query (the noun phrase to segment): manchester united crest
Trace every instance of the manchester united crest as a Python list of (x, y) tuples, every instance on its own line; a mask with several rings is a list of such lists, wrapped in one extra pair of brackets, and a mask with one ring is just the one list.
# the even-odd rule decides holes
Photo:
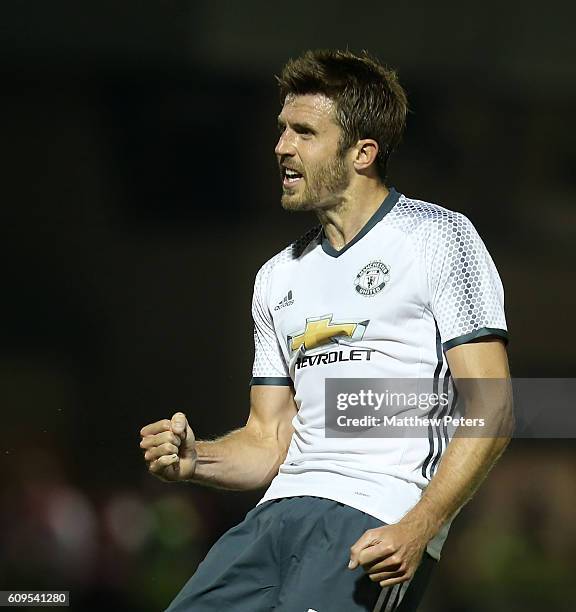
[(361, 269), (354, 281), (355, 290), (361, 295), (367, 297), (372, 297), (379, 293), (386, 285), (389, 280), (389, 274), (390, 270), (387, 265), (380, 261), (372, 261)]

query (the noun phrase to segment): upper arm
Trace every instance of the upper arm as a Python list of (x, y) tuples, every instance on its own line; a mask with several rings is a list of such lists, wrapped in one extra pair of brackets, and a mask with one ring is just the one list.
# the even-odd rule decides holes
[(255, 280), (252, 304), (252, 314), (254, 325), (254, 357), (252, 379), (252, 385), (258, 386), (263, 385), (284, 385), (288, 386), (292, 384), (287, 365), (279, 343), (270, 310), (268, 296), (271, 268), (268, 264), (259, 270)]
[(494, 337), (458, 345), (448, 350), (446, 356), (451, 373), (455, 379), (478, 378), (489, 378), (496, 379), (509, 378), (510, 374), (509, 369), (506, 349), (501, 339)]
[(267, 264), (261, 268), (256, 277), (252, 305), (252, 312), (254, 324), (254, 340), (255, 346), (253, 372), (250, 395), (250, 412), (246, 428), (260, 439), (272, 439), (280, 442), (281, 446), (288, 448), (293, 431), (292, 420), (297, 412), (297, 408), (294, 398), (294, 391), (286, 362), (279, 343), (269, 305), (269, 288), (271, 272), (271, 266)]
[(254, 434), (261, 438), (272, 438), (281, 442), (282, 446), (288, 447), (293, 431), (292, 420), (298, 411), (294, 398), (294, 391), (291, 386), (259, 385), (252, 385), (250, 393), (250, 411), (246, 427)]
[[(494, 263), (483, 242), (470, 221), (461, 214), (451, 213), (441, 217), (431, 226), (425, 249), (425, 261), (429, 292), (430, 307), (436, 321), (445, 353), (460, 345), (468, 344), (473, 340), (495, 336), (507, 339), (507, 329), (504, 311), (504, 294), (502, 284)], [(474, 347), (468, 350), (473, 353), (486, 351)], [(486, 350), (497, 352), (502, 357), (500, 350), (494, 347)]]
[(514, 427), (513, 398), (507, 355), (504, 343), (500, 338), (493, 337), (456, 346), (446, 352), (446, 357), (460, 397), (462, 401), (460, 405), (462, 416), (482, 418), (482, 429), (472, 429), (474, 437), (480, 436), (486, 438), (496, 437), (509, 438), (512, 434)]

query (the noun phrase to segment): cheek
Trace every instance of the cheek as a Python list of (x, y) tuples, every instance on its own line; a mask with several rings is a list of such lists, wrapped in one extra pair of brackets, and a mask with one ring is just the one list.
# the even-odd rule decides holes
[(310, 146), (307, 150), (303, 150), (301, 154), (301, 159), (303, 164), (307, 171), (312, 172), (316, 172), (326, 166), (330, 161), (333, 156), (323, 148)]

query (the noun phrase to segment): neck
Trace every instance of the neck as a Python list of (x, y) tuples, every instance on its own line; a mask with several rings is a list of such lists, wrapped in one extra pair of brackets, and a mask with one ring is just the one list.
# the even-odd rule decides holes
[(385, 185), (379, 184), (357, 193), (345, 194), (339, 204), (333, 208), (316, 211), (318, 218), (323, 227), (326, 238), (335, 250), (340, 250), (352, 241), (380, 206), (389, 193)]

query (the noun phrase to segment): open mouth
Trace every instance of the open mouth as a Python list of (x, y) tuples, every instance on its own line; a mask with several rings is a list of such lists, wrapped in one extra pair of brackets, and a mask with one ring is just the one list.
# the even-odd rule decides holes
[(283, 185), (288, 187), (295, 186), (299, 181), (303, 179), (303, 175), (300, 173), (290, 168), (282, 167)]

